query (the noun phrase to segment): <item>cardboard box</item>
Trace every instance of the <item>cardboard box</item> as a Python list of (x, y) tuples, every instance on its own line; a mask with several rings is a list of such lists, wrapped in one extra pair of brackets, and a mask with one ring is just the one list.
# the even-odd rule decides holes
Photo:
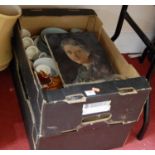
[[(104, 30), (102, 23), (93, 10), (77, 10), (61, 9), (27, 10), (23, 10), (23, 15), (15, 27), (14, 37), (13, 41), (14, 51), (13, 72), (15, 85), (19, 99), (30, 141), (33, 149), (109, 149), (122, 146), (125, 142), (133, 126), (138, 119), (143, 109), (143, 107), (150, 91), (150, 87), (147, 81), (144, 77), (140, 77), (138, 73), (132, 65), (128, 64), (108, 36)], [(81, 28), (86, 31), (95, 33), (96, 37), (101, 44), (107, 51), (106, 55), (118, 74), (127, 77), (126, 79), (103, 82), (104, 81), (89, 83), (90, 84), (75, 85), (52, 91), (45, 92), (41, 87), (40, 83), (27, 58), (23, 46), (21, 38), (21, 27), (27, 28), (34, 35), (39, 34), (42, 29), (48, 27), (59, 27), (68, 30), (71, 28)], [(92, 91), (92, 88), (96, 88), (101, 91), (93, 95), (88, 95), (88, 92)]]

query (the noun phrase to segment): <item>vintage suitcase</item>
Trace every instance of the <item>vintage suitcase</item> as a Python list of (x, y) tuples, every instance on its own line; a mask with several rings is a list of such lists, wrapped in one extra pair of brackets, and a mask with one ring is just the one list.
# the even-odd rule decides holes
[[(133, 126), (137, 122), (150, 91), (150, 87), (147, 81), (144, 77), (140, 77), (139, 75), (132, 65), (128, 64), (107, 35), (104, 30), (101, 22), (93, 10), (85, 9), (36, 9), (23, 9), (23, 15), (15, 27), (13, 42), (13, 47), (14, 59), (12, 65), (13, 74), (16, 90), (18, 95), (30, 142), (33, 149), (109, 149), (122, 146), (125, 142)], [(60, 89), (52, 90), (44, 90), (41, 85), (37, 75), (34, 71), (31, 64), (26, 56), (21, 37), (21, 26), (31, 31), (33, 35), (39, 34), (42, 29), (48, 27), (59, 27), (68, 30), (72, 28), (80, 28), (88, 32), (94, 33), (97, 39), (106, 51), (106, 56), (117, 73), (127, 78), (118, 80), (102, 81), (102, 80), (79, 84), (70, 84)], [(95, 92), (94, 88), (100, 91)]]

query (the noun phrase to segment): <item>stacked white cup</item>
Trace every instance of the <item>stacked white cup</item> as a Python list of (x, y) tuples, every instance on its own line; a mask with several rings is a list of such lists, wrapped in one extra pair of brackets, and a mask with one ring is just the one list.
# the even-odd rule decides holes
[(23, 44), (26, 54), (28, 58), (28, 59), (32, 61), (36, 59), (36, 58), (39, 54), (40, 53), (38, 47), (34, 45), (34, 42), (32, 38), (31, 39), (31, 35), (30, 31), (29, 31), (26, 29), (22, 29), (21, 31), (21, 35)]
[(57, 74), (57, 73), (54, 59), (48, 57), (47, 53), (43, 52), (42, 52), (38, 49), (37, 44), (35, 40), (38, 38), (36, 36), (33, 41), (33, 39), (32, 39), (30, 31), (29, 31), (26, 29), (22, 29), (21, 31), (21, 35), (23, 44), (25, 51), (26, 54), (28, 59), (32, 62), (34, 70), (38, 73), (40, 73), (42, 71), (46, 74), (52, 76), (58, 75)]

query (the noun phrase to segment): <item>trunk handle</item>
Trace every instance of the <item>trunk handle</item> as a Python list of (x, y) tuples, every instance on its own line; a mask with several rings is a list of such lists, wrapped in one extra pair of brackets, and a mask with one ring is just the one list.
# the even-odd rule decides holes
[(82, 125), (89, 125), (90, 123), (90, 125), (101, 122), (105, 122), (111, 119), (112, 118), (112, 114), (110, 113), (102, 113), (104, 114), (100, 114), (93, 116), (95, 115), (87, 117), (86, 117), (82, 119)]
[(77, 94), (74, 94), (66, 96), (64, 100), (66, 102), (69, 104), (73, 104), (82, 102), (86, 102), (86, 97), (81, 93)]

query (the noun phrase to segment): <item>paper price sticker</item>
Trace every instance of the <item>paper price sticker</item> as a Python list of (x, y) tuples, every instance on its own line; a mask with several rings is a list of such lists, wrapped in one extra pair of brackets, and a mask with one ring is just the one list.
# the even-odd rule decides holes
[(85, 115), (97, 113), (110, 111), (111, 107), (111, 100), (107, 100), (109, 101), (96, 102), (96, 103), (83, 104), (82, 115)]

